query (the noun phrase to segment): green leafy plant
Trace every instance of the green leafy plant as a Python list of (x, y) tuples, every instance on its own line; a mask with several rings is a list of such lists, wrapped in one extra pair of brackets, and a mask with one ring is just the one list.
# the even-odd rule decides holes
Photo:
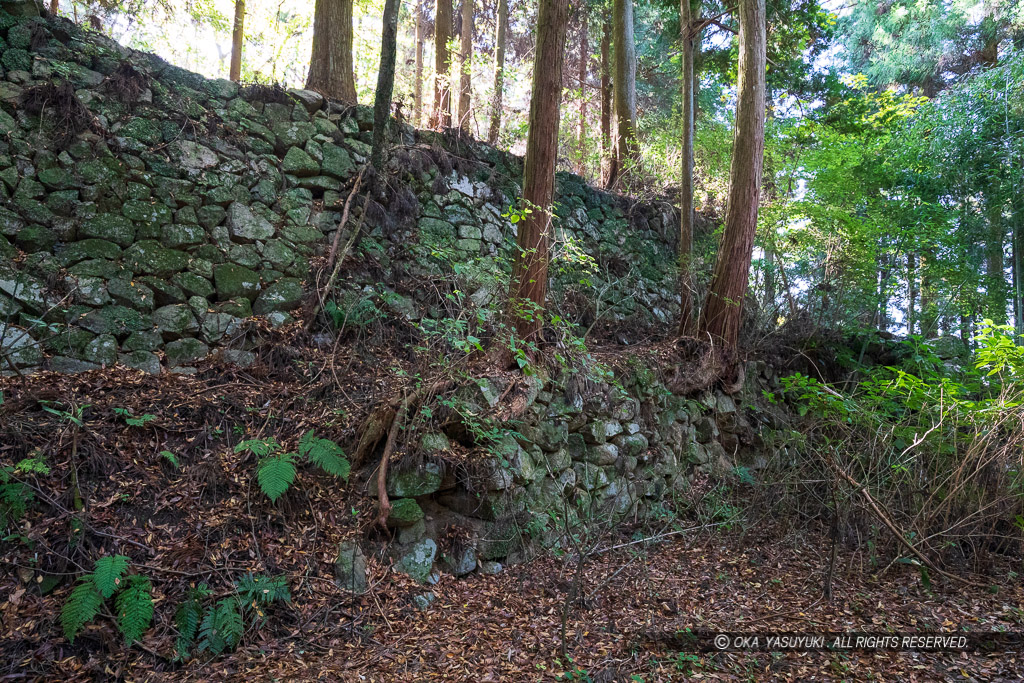
[(114, 408), (113, 410), (116, 414), (125, 418), (125, 422), (130, 426), (142, 427), (146, 425), (150, 422), (156, 419), (155, 415), (146, 413), (140, 416), (134, 416), (130, 410), (125, 408)]
[(245, 440), (236, 445), (235, 452), (249, 451), (259, 457), (256, 475), (258, 484), (263, 492), (273, 503), (282, 496), (293, 484), (297, 475), (296, 463), (301, 460), (318, 467), (328, 474), (347, 480), (350, 473), (350, 463), (344, 456), (343, 450), (335, 443), (327, 439), (316, 437), (314, 429), (303, 434), (298, 445), (298, 453), (284, 451), (283, 447), (274, 438)]
[(135, 574), (126, 576), (130, 559), (122, 555), (100, 557), (95, 564), (93, 572), (80, 578), (79, 583), (74, 589), (62, 608), (61, 621), (65, 636), (73, 643), (86, 624), (93, 620), (99, 612), (105, 600), (115, 596), (116, 620), (119, 629), (129, 644), (138, 640), (151, 624), (153, 615), (152, 585), (148, 578)]
[(275, 603), (291, 601), (290, 591), (284, 576), (270, 577), (263, 575), (248, 574), (235, 582), (235, 593), (204, 607), (203, 603), (211, 596), (211, 592), (204, 583), (190, 590), (186, 598), (178, 607), (175, 617), (175, 624), (179, 632), (175, 647), (177, 659), (186, 659), (193, 649), (215, 656), (234, 649), (241, 641), (246, 631), (247, 616), (252, 627), (258, 629), (265, 624), (268, 607)]

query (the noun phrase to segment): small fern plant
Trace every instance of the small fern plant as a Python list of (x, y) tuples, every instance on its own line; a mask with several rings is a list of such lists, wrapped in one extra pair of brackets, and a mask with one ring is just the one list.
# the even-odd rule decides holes
[(62, 609), (61, 620), (65, 636), (72, 643), (86, 625), (96, 617), (105, 601), (113, 597), (115, 606), (117, 626), (128, 644), (138, 641), (150, 625), (153, 617), (152, 585), (148, 578), (137, 574), (126, 575), (130, 560), (122, 555), (98, 558), (92, 573), (81, 577)]
[(13, 466), (0, 465), (0, 529), (6, 530), (21, 520), (27, 513), (30, 505), (35, 498), (32, 488), (27, 484), (19, 480), (19, 476), (30, 475), (49, 475), (50, 470), (41, 451), (35, 450), (30, 455)]
[(266, 620), (266, 609), (273, 603), (290, 601), (290, 591), (284, 576), (274, 577), (249, 574), (235, 582), (235, 593), (204, 607), (203, 602), (212, 594), (204, 583), (191, 590), (176, 612), (175, 621), (179, 634), (176, 644), (176, 655), (179, 660), (188, 659), (194, 647), (199, 652), (215, 656), (234, 649), (241, 641), (246, 629), (246, 616), (251, 622), (251, 626), (257, 629), (263, 626)]
[(298, 445), (298, 452), (285, 452), (283, 447), (274, 438), (245, 440), (235, 446), (235, 452), (249, 451), (259, 458), (256, 475), (258, 484), (263, 492), (273, 503), (286, 492), (294, 482), (297, 474), (297, 463), (304, 461), (317, 466), (326, 473), (347, 480), (350, 473), (350, 463), (344, 456), (343, 450), (334, 442), (328, 439), (317, 438), (314, 430), (309, 430), (301, 439)]

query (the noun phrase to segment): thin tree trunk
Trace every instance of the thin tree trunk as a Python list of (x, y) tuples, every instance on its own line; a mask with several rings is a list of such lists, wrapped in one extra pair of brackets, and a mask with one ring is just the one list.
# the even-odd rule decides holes
[(694, 134), (695, 75), (694, 62), (694, 43), (697, 38), (695, 34), (694, 17), (700, 14), (700, 1), (696, 1), (697, 13), (693, 12), (692, 0), (680, 0), (680, 21), (682, 37), (682, 166), (680, 198), (680, 234), (678, 251), (680, 275), (679, 285), (681, 300), (681, 307), (678, 331), (680, 335), (691, 335), (693, 331), (692, 253), (693, 227), (695, 218), (693, 194)]
[(510, 312), (519, 340), (536, 341), (541, 333), (548, 280), (549, 238), (554, 189), (554, 174), (557, 156), (559, 120), (569, 0), (540, 0), (537, 25), (537, 37), (526, 153), (524, 163), (523, 192), (524, 206), (533, 210), (518, 224), (516, 255), (511, 285)]
[(413, 125), (418, 127), (422, 125), (423, 83), (423, 67), (424, 33), (423, 0), (417, 0), (415, 12), (415, 63), (414, 86), (414, 100)]
[(471, 134), (471, 81), (473, 26), (473, 0), (462, 0), (461, 21), (460, 61), (459, 70), (460, 74), (459, 87), (460, 92), (458, 114), (458, 126), (467, 134)]
[(934, 254), (927, 253), (921, 255), (918, 262), (918, 267), (921, 274), (920, 285), (920, 333), (923, 338), (928, 339), (936, 337), (938, 333), (938, 312), (934, 278), (927, 272)]
[(435, 11), (435, 71), (434, 110), (431, 117), (430, 126), (434, 128), (451, 126), (451, 100), (450, 96), (451, 58), (449, 47), (449, 42), (452, 32), (452, 0), (436, 0)]
[(314, 27), (311, 59), (306, 88), (353, 105), (357, 101), (353, 63), (353, 27), (352, 0), (316, 0), (314, 15)]
[(907, 260), (908, 303), (907, 310), (907, 334), (912, 336), (915, 332), (915, 325), (917, 320), (915, 308), (918, 295), (918, 291), (919, 273), (915, 253), (907, 253)]
[(1013, 227), (1012, 248), (1012, 266), (1014, 293), (1014, 319), (1015, 331), (1017, 335), (1024, 335), (1024, 215), (1018, 210)]
[(588, 21), (587, 8), (584, 3), (580, 10), (582, 16), (580, 34), (579, 53), (578, 76), (580, 90), (579, 107), (579, 115), (577, 131), (577, 148), (578, 158), (576, 166), (577, 175), (584, 176), (586, 171), (586, 113), (587, 95), (586, 88), (588, 65)]
[(374, 106), (374, 125), (372, 142), (371, 163), (379, 171), (383, 166), (385, 149), (390, 118), (390, 110), (394, 84), (397, 46), (397, 29), (400, 0), (386, 0), (383, 15), (380, 64)]
[[(1002, 216), (1002, 204), (998, 199), (992, 198), (988, 211), (989, 233), (986, 248), (986, 298), (987, 306), (986, 316), (998, 324), (1006, 324), (1006, 310), (1007, 290), (1005, 276), (1004, 249), (1005, 239), (1005, 228)], [(998, 198), (998, 187), (995, 193)]]
[(616, 170), (611, 130), (612, 112), (612, 90), (611, 67), (611, 24), (606, 14), (602, 27), (601, 52), (601, 183), (603, 187), (609, 187), (615, 182)]
[(236, 82), (240, 81), (241, 75), (241, 66), (244, 32), (245, 0), (235, 0), (235, 10), (232, 37), (232, 47), (229, 71), (229, 79)]
[(58, 15), (59, 7), (59, 0), (51, 0), (49, 10), (50, 14), (54, 16)]
[(494, 57), (494, 88), (488, 138), (489, 144), (493, 145), (497, 143), (499, 137), (502, 114), (502, 105), (504, 82), (504, 69), (506, 36), (508, 20), (508, 0), (498, 0)]
[(633, 22), (633, 7), (632, 0), (613, 0), (614, 86), (615, 109), (617, 124), (616, 152), (619, 174), (625, 169), (627, 160), (635, 160), (636, 156), (635, 122), (636, 116), (636, 95), (635, 84), (636, 62)]
[(737, 101), (733, 153), (724, 232), (706, 303), (701, 313), (700, 324), (701, 337), (708, 335), (734, 349), (738, 343), (743, 302), (747, 288), (758, 213), (764, 146), (765, 104), (766, 31), (765, 0), (739, 0), (738, 12), (740, 21)]

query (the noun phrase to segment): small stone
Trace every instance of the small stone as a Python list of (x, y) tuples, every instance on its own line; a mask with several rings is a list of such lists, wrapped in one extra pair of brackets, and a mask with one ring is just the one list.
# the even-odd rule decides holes
[(191, 362), (205, 357), (209, 352), (208, 346), (197, 339), (191, 338), (184, 338), (169, 343), (165, 348), (165, 355), (167, 362), (169, 368), (186, 365)]
[(268, 286), (259, 295), (253, 305), (253, 313), (257, 315), (264, 315), (276, 311), (287, 311), (296, 308), (302, 300), (303, 290), (300, 281), (286, 277)]
[(392, 471), (387, 478), (387, 493), (394, 498), (411, 498), (430, 494), (439, 490), (441, 482), (441, 476), (440, 467), (435, 463), (427, 462), (422, 467), (401, 471)]
[(160, 362), (156, 355), (148, 351), (140, 350), (119, 357), (120, 364), (154, 375), (160, 374), (161, 370)]
[(83, 352), (83, 359), (89, 362), (101, 365), (108, 366), (116, 362), (118, 351), (118, 345), (116, 339), (111, 335), (100, 335), (87, 344)]
[(108, 281), (107, 290), (112, 299), (119, 304), (145, 312), (152, 311), (154, 306), (154, 291), (140, 282), (123, 279), (116, 279)]
[(275, 234), (275, 228), (270, 222), (261, 216), (254, 214), (247, 205), (235, 201), (229, 206), (227, 214), (227, 224), (232, 236), (244, 241), (251, 242), (268, 239)]
[(135, 239), (136, 229), (133, 223), (127, 218), (121, 215), (109, 213), (105, 214), (98, 214), (83, 224), (80, 229), (80, 234), (85, 236), (109, 241), (124, 247), (130, 247)]
[(282, 163), (282, 167), (285, 172), (298, 177), (304, 177), (315, 176), (320, 173), (320, 167), (318, 163), (304, 151), (298, 147), (291, 147), (286, 154)]
[(413, 544), (410, 548), (393, 566), (394, 570), (408, 575), (415, 580), (425, 584), (430, 577), (433, 567), (433, 563), (437, 550), (436, 542), (432, 539), (427, 538)]
[(366, 559), (358, 545), (350, 540), (340, 544), (334, 570), (336, 583), (339, 588), (358, 594), (364, 594), (368, 588), (368, 583), (366, 575)]
[(478, 563), (477, 571), (481, 574), (486, 575), (495, 575), (501, 572), (503, 568), (502, 564), (496, 561), (483, 560)]
[(259, 292), (260, 282), (259, 275), (249, 268), (234, 264), (220, 264), (214, 267), (214, 282), (219, 300), (224, 301), (238, 297), (254, 300)]
[(392, 501), (392, 509), (386, 521), (388, 527), (407, 527), (412, 525), (424, 517), (424, 512), (417, 502), (411, 498), (403, 498)]

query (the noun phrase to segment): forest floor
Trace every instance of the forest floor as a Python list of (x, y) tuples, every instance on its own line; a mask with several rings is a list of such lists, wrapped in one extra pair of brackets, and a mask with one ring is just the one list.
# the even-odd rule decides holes
[(898, 652), (688, 653), (654, 641), (651, 634), (669, 634), (688, 628), (750, 633), (767, 632), (835, 633), (839, 632), (1000, 631), (1020, 632), (1024, 623), (1024, 588), (1007, 565), (997, 586), (977, 591), (946, 584), (923, 588), (917, 571), (898, 564), (874, 573), (861, 553), (839, 552), (831, 602), (821, 594), (831, 546), (827, 537), (777, 529), (767, 523), (747, 530), (701, 532), (677, 536), (644, 550), (638, 545), (598, 555), (587, 562), (580, 593), (585, 599), (569, 612), (565, 641), (573, 663), (561, 656), (561, 617), (576, 565), (575, 558), (544, 558), (491, 575), (462, 580), (446, 577), (432, 590), (439, 598), (425, 613), (412, 611), (399, 600), (384, 604), (372, 595), (351, 606), (355, 620), (342, 617), (333, 635), (303, 653), (301, 642), (282, 642), (262, 653), (239, 653), (226, 669), (219, 666), (193, 672), (198, 679), (219, 672), (237, 680), (274, 677), (283, 680), (418, 681), (658, 681), (691, 679), (733, 681), (1019, 681), (1024, 679), (1024, 652), (982, 654), (966, 652)]
[[(666, 638), (684, 629), (793, 632), (1024, 631), (1024, 587), (1019, 580), (1020, 562), (989, 565), (978, 589), (935, 578), (926, 586), (916, 568), (839, 545), (831, 601), (822, 596), (832, 546), (827, 534), (784, 520), (755, 518), (709, 528), (683, 513), (666, 527), (691, 529), (653, 541), (634, 542), (658, 529), (627, 527), (597, 540), (586, 558), (576, 600), (568, 608), (563, 656), (562, 617), (577, 569), (576, 554), (546, 555), (494, 575), (444, 576), (431, 590), (437, 599), (423, 612), (412, 603), (426, 588), (391, 570), (383, 549), (368, 556), (369, 592), (353, 597), (333, 584), (338, 542), (361, 536), (382, 549), (388, 539), (371, 530), (374, 510), (362, 488), (303, 470), (296, 491), (276, 506), (253, 494), (253, 457), (230, 449), (235, 440), (269, 433), (290, 444), (309, 427), (341, 443), (353, 443), (355, 426), (377, 397), (393, 392), (388, 371), (358, 354), (270, 347), (252, 372), (205, 364), (195, 376), (146, 376), (116, 368), (73, 376), (37, 376), (0, 382), (0, 457), (15, 462), (34, 448), (45, 452), (52, 472), (36, 482), (45, 499), (29, 513), (22, 535), (0, 543), (0, 680), (94, 680), (557, 681), (769, 680), (1024, 681), (1024, 652), (980, 653), (875, 652), (683, 653)], [(239, 650), (213, 659), (174, 663), (174, 606), (200, 580), (223, 592), (245, 571), (287, 576), (293, 601), (272, 607), (264, 627), (250, 628)], [(96, 557), (116, 552), (131, 556), (132, 569), (153, 578), (156, 612), (153, 626), (140, 643), (126, 648), (106, 614), (70, 644), (60, 633), (59, 612), (75, 577), (87, 571)], [(71, 477), (80, 473), (88, 512), (85, 534), (69, 536)], [(46, 408), (87, 406), (81, 428)], [(34, 587), (44, 576), (64, 579), (46, 596)], [(123, 410), (153, 418), (141, 426), (126, 425)], [(163, 449), (179, 454), (180, 471), (159, 455)]]

